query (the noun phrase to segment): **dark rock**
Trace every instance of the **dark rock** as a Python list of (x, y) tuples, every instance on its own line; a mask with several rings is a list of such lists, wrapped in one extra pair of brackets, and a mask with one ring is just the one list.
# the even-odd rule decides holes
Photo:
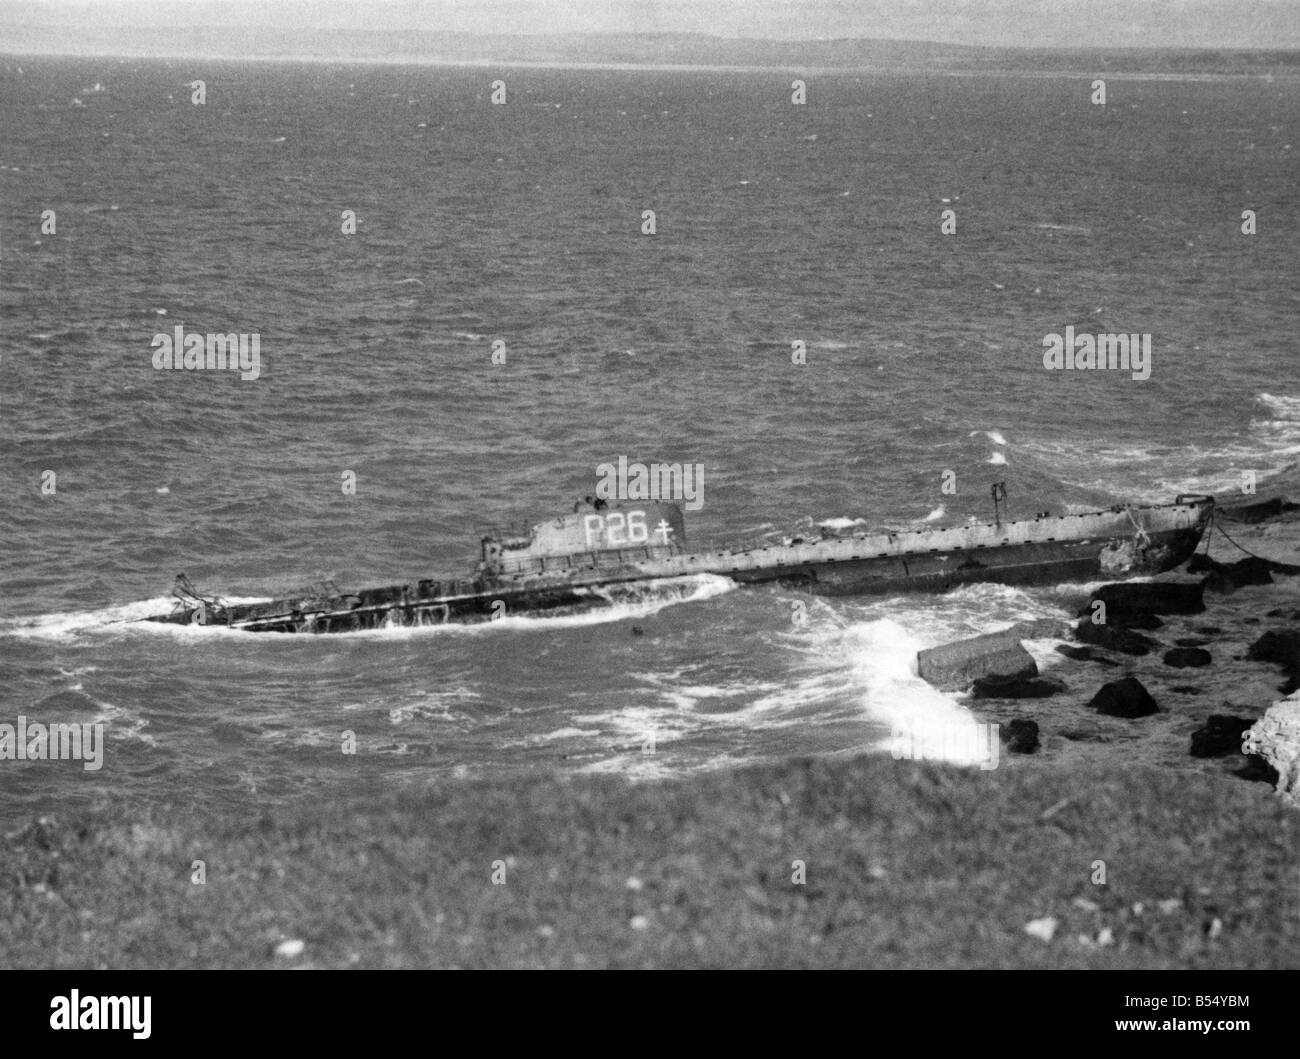
[(1213, 658), (1208, 651), (1198, 647), (1177, 647), (1166, 652), (1163, 657), (1164, 664), (1175, 668), (1199, 667), (1211, 664)]
[(1090, 619), (1086, 618), (1079, 621), (1075, 630), (1075, 636), (1079, 641), (1122, 653), (1137, 656), (1147, 655), (1153, 648), (1160, 646), (1158, 642), (1138, 632), (1110, 624), (1094, 624)]
[(1265, 613), (1265, 617), (1279, 618), (1286, 617), (1286, 612), (1280, 608), (1275, 608)]
[(1123, 582), (1100, 586), (1091, 596), (1079, 616), (1091, 618), (1094, 611), (1093, 604), (1099, 600), (1106, 605), (1106, 624), (1131, 625), (1143, 615), (1167, 614), (1195, 614), (1205, 611), (1202, 585), (1197, 583), (1154, 582)]
[(1040, 747), (1039, 732), (1039, 727), (1037, 723), (1031, 720), (1017, 718), (1012, 720), (1004, 727), (1000, 729), (1000, 738), (1010, 753), (1033, 753)]
[(1204, 693), (1201, 687), (1189, 685), (1180, 685), (1178, 686), (1172, 686), (1170, 690), (1179, 694), (1197, 695)]
[(1279, 775), (1275, 767), (1261, 756), (1254, 754), (1245, 755), (1246, 763), (1243, 767), (1233, 772), (1236, 776), (1249, 781), (1268, 783), (1271, 787), (1276, 787), (1279, 779)]
[(1090, 647), (1060, 644), (1055, 647), (1056, 651), (1072, 659), (1082, 661), (1092, 661), (1106, 666), (1117, 667), (1120, 663), (1099, 654)]
[(1189, 648), (1196, 647), (1202, 647), (1211, 642), (1203, 639), (1191, 638), (1180, 638), (1175, 640), (1176, 646)]
[(1104, 715), (1132, 719), (1143, 717), (1159, 712), (1159, 707), (1145, 687), (1134, 677), (1128, 676), (1104, 685), (1089, 702), (1089, 706)]
[(1231, 521), (1250, 524), (1262, 522), (1281, 515), (1289, 508), (1287, 501), (1281, 497), (1256, 500), (1240, 503), (1230, 503), (1217, 506), (1217, 514)]
[(1253, 725), (1254, 719), (1230, 715), (1216, 714), (1210, 716), (1202, 727), (1192, 733), (1190, 752), (1191, 756), (1203, 758), (1225, 756), (1231, 753), (1241, 753), (1243, 733)]
[(1223, 631), (1220, 627), (1204, 626), (1194, 626), (1194, 631), (1204, 635), (1211, 636), (1220, 635)]
[(1274, 663), (1281, 666), (1288, 679), (1281, 687), (1284, 694), (1290, 694), (1300, 683), (1300, 631), (1289, 630), (1273, 630), (1266, 632), (1250, 646), (1245, 656), (1247, 660)]
[(1270, 571), (1276, 565), (1266, 560), (1253, 557), (1247, 557), (1230, 564), (1215, 563), (1205, 579), (1204, 584), (1207, 590), (1223, 594), (1228, 594), (1242, 587), (1272, 584), (1273, 580)]
[(1231, 563), (1223, 563), (1199, 553), (1189, 561), (1187, 569), (1191, 572), (1208, 572), (1204, 583), (1207, 589), (1227, 594), (1242, 586), (1269, 584), (1273, 582), (1272, 574), (1294, 576), (1300, 573), (1300, 566), (1278, 562), (1255, 556), (1247, 556)]
[(1248, 617), (1242, 619), (1243, 624), (1252, 624), (1252, 625), (1260, 623), (1260, 619), (1256, 617)]
[(1063, 681), (1052, 677), (1013, 675), (1004, 676), (996, 675), (977, 678), (973, 683), (972, 696), (977, 699), (1009, 699), (1044, 698), (1065, 690), (1066, 686)]
[(920, 651), (917, 656), (919, 675), (932, 685), (944, 690), (964, 690), (979, 677), (998, 676), (1015, 676), (1034, 677), (1038, 675), (1037, 665), (1013, 633), (1001, 632), (972, 638)]
[(1266, 632), (1249, 647), (1246, 658), (1253, 661), (1273, 662), (1290, 667), (1300, 665), (1300, 631), (1292, 630), (1274, 630)]

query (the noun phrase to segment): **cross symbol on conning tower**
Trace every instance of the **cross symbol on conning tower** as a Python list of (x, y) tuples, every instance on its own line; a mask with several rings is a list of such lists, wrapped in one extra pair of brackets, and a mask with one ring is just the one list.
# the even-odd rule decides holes
[(665, 520), (661, 519), (660, 523), (656, 527), (656, 531), (662, 538), (664, 544), (668, 544), (672, 531), (672, 526)]

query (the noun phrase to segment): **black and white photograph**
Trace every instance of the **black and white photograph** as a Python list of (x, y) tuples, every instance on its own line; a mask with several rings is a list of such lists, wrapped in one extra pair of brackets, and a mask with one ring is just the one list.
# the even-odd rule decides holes
[[(1300, 0), (0, 0), (0, 968), (45, 972), (574, 970), (1280, 971), (1300, 961)], [(1251, 991), (1155, 975), (1092, 1014), (1110, 1036), (1252, 1034)], [(104, 1030), (142, 1040), (165, 1009), (64, 974), (32, 1017), (51, 1032)]]

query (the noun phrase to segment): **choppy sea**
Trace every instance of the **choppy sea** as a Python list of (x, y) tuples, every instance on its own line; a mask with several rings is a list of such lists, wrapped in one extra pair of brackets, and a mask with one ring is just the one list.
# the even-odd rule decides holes
[[(1011, 515), (1171, 499), (1178, 491), (1232, 491), (1300, 458), (1299, 80), (1110, 77), (1105, 107), (1091, 104), (1091, 77), (810, 74), (807, 105), (792, 105), (788, 74), (6, 58), (0, 68), (0, 721), (104, 722), (104, 764), (0, 761), (0, 813), (12, 817), (102, 798), (134, 804), (267, 806), (286, 799), (539, 768), (659, 777), (794, 755), (858, 754), (910, 719), (952, 717), (964, 708), (914, 676), (916, 649), (1026, 618), (1068, 614), (1080, 586), (976, 587), (946, 597), (824, 601), (702, 577), (584, 614), (440, 629), (394, 629), (326, 637), (279, 637), (121, 622), (163, 609), (175, 573), (228, 597), (272, 597), (328, 578), (351, 588), (468, 571), (481, 525), (547, 516), (591, 491), (605, 460), (700, 464), (705, 501), (687, 523), (693, 540), (777, 537), (835, 519), (902, 528), (990, 516), (989, 484), (1006, 481)], [(1045, 370), (1043, 337), (1065, 330), (1151, 334), (1151, 373)], [(175, 329), (260, 335), (260, 373), (155, 370), (152, 339)]]

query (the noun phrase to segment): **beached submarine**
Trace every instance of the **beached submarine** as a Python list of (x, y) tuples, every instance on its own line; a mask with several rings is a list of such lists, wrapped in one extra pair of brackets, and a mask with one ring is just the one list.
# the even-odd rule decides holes
[(586, 506), (515, 531), (491, 531), (481, 537), (481, 559), (472, 576), (464, 579), (426, 579), (344, 593), (331, 584), (314, 594), (259, 603), (232, 603), (195, 589), (183, 574), (176, 577), (173, 611), (140, 621), (221, 626), (252, 632), (329, 633), (386, 627), (484, 622), (510, 615), (545, 613), (609, 602), (620, 588), (698, 574), (718, 575), (746, 585), (773, 584), (827, 596), (940, 592), (971, 583), (1048, 584), (1150, 575), (1174, 568), (1191, 557), (1213, 516), (1215, 499), (1206, 495), (1179, 495), (1171, 505), (1118, 505), (1105, 511), (994, 522), (958, 527), (892, 532), (825, 533), (817, 538), (795, 538), (786, 543), (692, 551), (687, 546), (683, 508), (673, 501), (621, 502)]

